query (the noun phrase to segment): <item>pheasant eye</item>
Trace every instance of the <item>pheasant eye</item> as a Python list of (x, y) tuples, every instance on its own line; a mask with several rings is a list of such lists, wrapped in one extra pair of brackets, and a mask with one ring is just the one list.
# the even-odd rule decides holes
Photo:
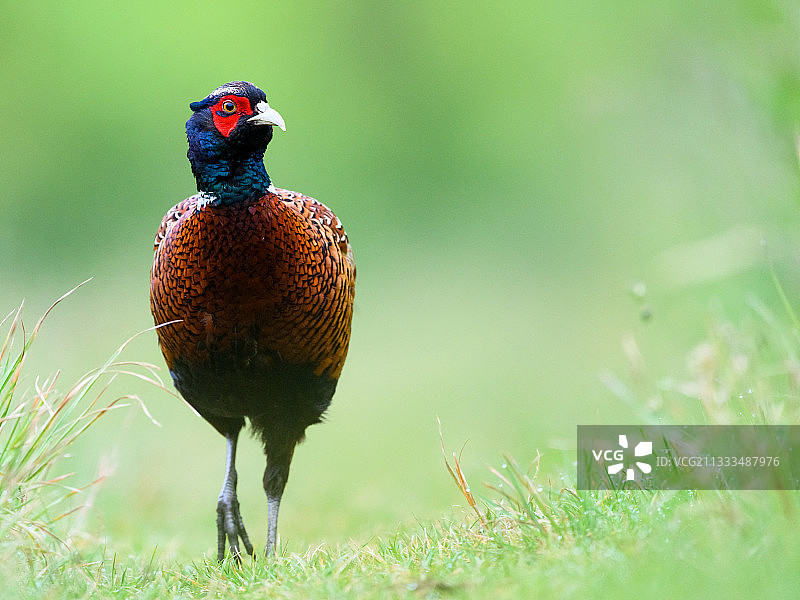
[(237, 108), (235, 103), (231, 100), (227, 100), (222, 103), (221, 107), (222, 111), (229, 114), (235, 113)]

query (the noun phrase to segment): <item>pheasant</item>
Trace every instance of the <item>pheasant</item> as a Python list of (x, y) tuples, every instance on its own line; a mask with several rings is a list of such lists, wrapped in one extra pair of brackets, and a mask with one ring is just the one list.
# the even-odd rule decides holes
[(275, 552), (279, 509), (296, 444), (303, 440), (307, 426), (320, 422), (332, 399), (348, 351), (354, 298), (355, 266), (350, 243), (340, 220), (325, 206), (311, 197), (274, 187), (262, 161), (275, 126), (285, 131), (284, 119), (268, 104), (265, 92), (249, 82), (237, 81), (219, 86), (204, 99), (190, 104), (192, 114), (187, 122), (188, 156), (199, 192), (168, 210), (156, 235), (150, 282), (150, 303), (160, 347), (177, 390), (190, 405), (226, 439), (225, 474), (217, 505), (217, 558), (223, 561), (227, 545), (238, 562), (241, 556), (239, 539), (248, 555), (254, 553), (240, 513), (235, 462), (238, 437), (246, 419), (262, 441), (267, 460), (263, 480), (268, 509), (267, 557)]

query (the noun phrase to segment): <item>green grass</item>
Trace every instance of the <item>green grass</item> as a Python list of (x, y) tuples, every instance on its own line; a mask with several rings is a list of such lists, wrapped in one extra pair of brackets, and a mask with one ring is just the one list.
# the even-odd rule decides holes
[[(319, 544), (299, 553), (283, 551), (272, 561), (259, 557), (239, 565), (203, 557), (164, 558), (157, 547), (143, 554), (127, 551), (125, 539), (101, 539), (100, 532), (82, 530), (81, 501), (98, 482), (78, 487), (67, 486), (68, 475), (60, 472), (62, 459), (87, 427), (102, 428), (101, 415), (121, 404), (118, 399), (100, 402), (111, 378), (125, 372), (159, 385), (149, 366), (120, 362), (121, 347), (108, 362), (59, 395), (54, 377), (23, 394), (18, 387), (22, 367), (42, 322), (26, 338), (18, 310), (4, 321), (6, 340), (0, 352), (0, 557), (3, 579), (2, 598), (349, 598), (495, 598), (678, 597), (794, 597), (800, 580), (800, 538), (797, 534), (800, 499), (796, 492), (633, 491), (591, 492), (574, 490), (572, 472), (557, 475), (560, 465), (547, 464), (547, 450), (525, 469), (509, 456), (486, 470), (487, 484), (474, 489), (463, 472), (464, 452), (450, 453), (443, 438), (442, 477), (454, 479), (453, 499), (462, 503), (448, 514), (430, 517), (385, 535), (335, 545)], [(629, 376), (609, 381), (629, 402), (639, 398), (643, 420), (651, 422), (692, 419), (715, 423), (796, 423), (800, 417), (800, 345), (796, 331), (755, 300), (751, 302), (750, 320), (735, 325), (720, 318), (713, 319), (707, 340), (689, 353), (685, 373), (671, 378), (649, 377), (632, 341), (626, 345), (632, 368)]]
[(20, 384), (27, 357), (46, 317), (54, 307), (72, 293), (73, 289), (55, 302), (28, 334), (22, 321), (22, 306), (8, 314), (0, 323), (5, 334), (0, 349), (0, 556), (3, 560), (0, 571), (10, 582), (19, 577), (36, 582), (69, 562), (76, 540), (83, 536), (81, 512), (82, 504), (90, 500), (96, 484), (101, 483), (102, 477), (77, 487), (71, 481), (72, 473), (56, 472), (76, 441), (105, 414), (128, 405), (125, 401), (139, 401), (134, 395), (123, 395), (104, 402), (108, 388), (119, 374), (136, 377), (160, 386), (151, 365), (119, 361), (125, 343), (102, 366), (87, 373), (64, 392), (58, 393), (58, 372), (43, 380), (35, 379), (30, 390), (20, 390)]

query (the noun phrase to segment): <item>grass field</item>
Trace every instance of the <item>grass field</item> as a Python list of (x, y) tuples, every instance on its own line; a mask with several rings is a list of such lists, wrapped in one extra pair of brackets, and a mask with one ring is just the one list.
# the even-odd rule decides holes
[[(143, 379), (158, 388), (152, 366), (124, 362), (119, 354), (60, 394), (55, 381), (43, 379), (29, 392), (16, 388), (40, 331), (39, 325), (25, 337), (19, 311), (6, 318), (0, 361), (0, 509), (0, 555), (4, 598), (292, 598), (535, 598), (638, 597), (656, 593), (664, 597), (795, 597), (800, 580), (800, 542), (797, 535), (800, 498), (795, 491), (649, 491), (586, 492), (574, 490), (574, 473), (562, 463), (549, 465), (547, 450), (527, 468), (506, 455), (481, 475), (485, 485), (470, 481), (463, 468), (470, 449), (453, 449), (446, 433), (440, 438), (439, 479), (450, 486), (455, 506), (445, 514), (427, 516), (385, 532), (290, 550), (284, 545), (275, 560), (247, 559), (240, 565), (154, 547), (136, 550), (120, 539), (104, 538), (87, 523), (88, 503), (103, 482), (76, 484), (62, 466), (82, 435), (106, 428), (112, 411), (146, 410), (133, 398), (108, 397), (107, 383), (115, 377)], [(686, 371), (678, 378), (652, 381), (641, 371), (641, 355), (629, 343), (630, 373), (617, 378), (607, 375), (609, 386), (629, 400), (638, 399), (645, 422), (683, 422), (690, 413), (695, 423), (793, 423), (800, 419), (800, 337), (792, 311), (779, 306), (774, 311), (753, 298), (747, 320), (736, 324), (714, 317), (706, 340), (688, 354)]]

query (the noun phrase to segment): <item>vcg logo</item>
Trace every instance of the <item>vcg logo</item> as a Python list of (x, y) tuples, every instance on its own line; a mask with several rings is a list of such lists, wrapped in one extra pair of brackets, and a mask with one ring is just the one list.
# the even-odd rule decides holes
[[(625, 481), (631, 481), (635, 479), (636, 466), (642, 473), (649, 474), (652, 469), (651, 465), (645, 462), (635, 461), (635, 466), (628, 466), (626, 469), (625, 460), (625, 454), (624, 450), (629, 448), (627, 436), (623, 434), (618, 437), (619, 448), (614, 450), (609, 449), (605, 450), (592, 450), (592, 455), (597, 462), (603, 461), (607, 465), (607, 471), (609, 475), (615, 475), (624, 469), (626, 470)], [(648, 442), (642, 441), (635, 446), (634, 451), (634, 457), (643, 457), (652, 455), (652, 442)]]

